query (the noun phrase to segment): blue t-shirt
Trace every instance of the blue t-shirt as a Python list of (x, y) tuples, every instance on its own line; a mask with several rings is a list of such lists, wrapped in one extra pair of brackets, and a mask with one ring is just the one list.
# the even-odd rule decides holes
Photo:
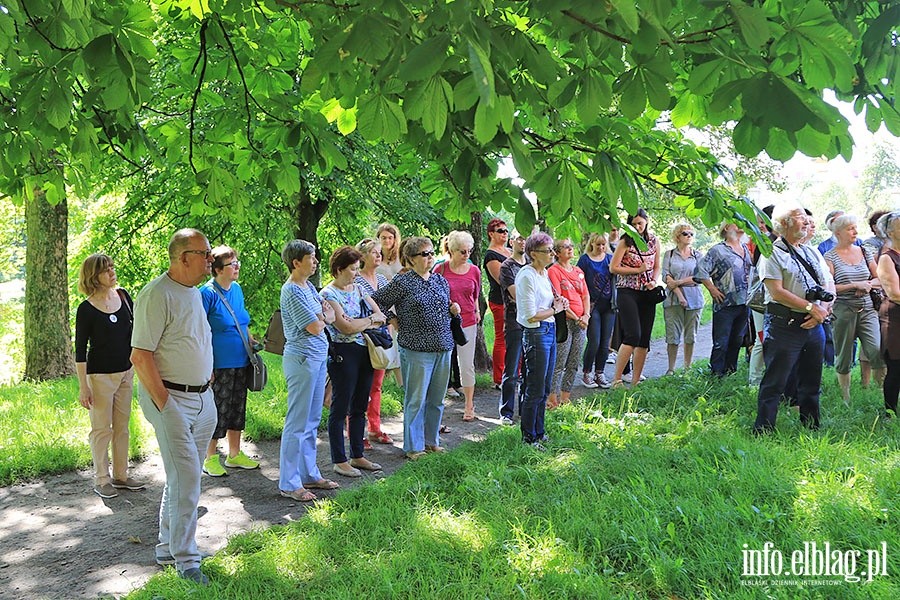
[(282, 314), (283, 327), (286, 341), (284, 350), (284, 354), (296, 355), (317, 360), (326, 360), (328, 351), (328, 342), (324, 329), (319, 335), (314, 335), (308, 332), (306, 327), (320, 318), (317, 316), (322, 313), (321, 296), (309, 282), (303, 288), (288, 280), (281, 289), (280, 303)]
[(603, 298), (610, 299), (612, 295), (613, 279), (609, 269), (610, 261), (611, 263), (612, 253), (606, 253), (605, 257), (600, 261), (594, 261), (587, 254), (583, 254), (579, 259), (577, 265), (584, 273), (588, 288), (591, 302), (596, 302)]
[(211, 279), (200, 288), (203, 303), (212, 332), (212, 339), (214, 362), (214, 369), (239, 368), (249, 365), (249, 358), (234, 319), (217, 293), (214, 286), (223, 294), (237, 317), (243, 331), (249, 341), (248, 328), (250, 317), (245, 307), (243, 292), (239, 284), (234, 282), (227, 291)]

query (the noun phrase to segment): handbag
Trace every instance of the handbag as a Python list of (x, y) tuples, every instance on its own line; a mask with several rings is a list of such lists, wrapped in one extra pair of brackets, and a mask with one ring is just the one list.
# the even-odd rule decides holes
[[(554, 312), (555, 331), (556, 343), (561, 344), (566, 342), (568, 338), (567, 314), (565, 310), (555, 313)], [(559, 298), (559, 295), (553, 287), (551, 282), (551, 288), (553, 292), (554, 299)]]
[(450, 326), (453, 339), (458, 346), (465, 346), (469, 341), (463, 328), (461, 315), (451, 315), (450, 320)]
[(662, 302), (666, 299), (667, 295), (667, 291), (665, 287), (661, 285), (656, 286), (656, 287), (649, 291), (654, 304), (658, 304)]
[(236, 315), (216, 282), (214, 280), (212, 286), (233, 318), (242, 341), (249, 358), (250, 364), (250, 377), (248, 383), (248, 390), (255, 392), (262, 391), (265, 387), (268, 379), (266, 366), (264, 362), (257, 352), (250, 347), (249, 342), (240, 324)]
[(869, 293), (873, 306), (873, 307), (876, 312), (880, 311), (882, 304), (887, 297), (883, 289), (879, 288), (872, 288)]
[[(386, 323), (380, 326), (367, 329), (362, 332), (366, 345), (371, 365), (376, 370), (387, 370), (399, 367), (399, 352), (395, 345)], [(360, 318), (364, 318), (374, 314), (375, 310), (367, 301), (362, 289), (357, 285), (360, 296)]]

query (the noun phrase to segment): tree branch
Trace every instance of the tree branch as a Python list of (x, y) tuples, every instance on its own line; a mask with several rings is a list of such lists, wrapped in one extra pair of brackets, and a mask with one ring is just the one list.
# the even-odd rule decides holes
[(29, 25), (37, 32), (40, 37), (44, 39), (51, 48), (63, 52), (77, 52), (81, 50), (81, 48), (68, 48), (59, 46), (52, 41), (47, 35), (42, 32), (38, 26), (38, 22), (33, 18), (28, 10), (27, 3), (21, 3), (22, 9), (26, 16)]
[(201, 70), (196, 87), (193, 94), (190, 111), (189, 134), (189, 163), (193, 172), (196, 174), (197, 170), (193, 162), (194, 146), (195, 114), (198, 98), (202, 87), (208, 61), (207, 48), (206, 32), (209, 22), (206, 18), (202, 24), (199, 32), (200, 46), (198, 56), (190, 71), (194, 73), (198, 64), (202, 61), (202, 65)]

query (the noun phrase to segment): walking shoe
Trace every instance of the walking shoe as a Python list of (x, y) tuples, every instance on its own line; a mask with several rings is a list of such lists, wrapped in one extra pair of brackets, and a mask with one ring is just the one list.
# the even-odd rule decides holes
[(178, 573), (179, 578), (195, 583), (202, 586), (209, 586), (209, 581), (205, 574), (198, 568), (194, 567)]
[(513, 420), (509, 417), (505, 416), (503, 416), (500, 421), (502, 426), (513, 426), (514, 424)]
[(605, 374), (601, 373), (599, 374), (595, 374), (594, 380), (597, 386), (602, 389), (608, 389), (611, 387), (611, 383), (609, 381), (605, 376)]
[[(225, 466), (234, 468), (238, 468), (250, 470), (255, 469), (259, 467), (259, 462), (253, 460), (246, 456), (244, 452), (240, 451), (236, 456), (226, 458), (225, 462)], [(218, 456), (216, 456), (217, 460)]]
[(460, 395), (458, 391), (451, 387), (452, 388), (448, 388), (446, 395), (447, 397), (456, 398), (460, 397)]
[(546, 451), (546, 448), (539, 442), (541, 441), (535, 441), (531, 442), (525, 442), (528, 444), (533, 448), (538, 451), (542, 452)]
[(219, 477), (228, 475), (225, 469), (222, 465), (218, 454), (216, 454), (204, 461), (202, 471), (208, 475), (214, 477)]
[[(167, 554), (163, 556), (156, 556), (156, 563), (160, 566), (165, 566), (176, 565), (176, 560), (171, 554)], [(198, 550), (199, 555), (200, 553), (201, 561), (214, 555), (213, 554), (206, 552)]]
[[(633, 379), (632, 374), (631, 375), (630, 373), (623, 376), (622, 380), (628, 383), (633, 383)], [(640, 377), (639, 382), (642, 382), (646, 380), (646, 376), (642, 374)]]
[(94, 493), (95, 493), (102, 498), (106, 499), (111, 498), (118, 496), (118, 493), (114, 487), (109, 483), (101, 485), (95, 485), (93, 489)]
[(588, 372), (589, 373), (583, 373), (583, 377), (582, 382), (584, 387), (589, 388), (595, 388), (599, 386), (595, 382), (594, 377), (592, 373)]
[(606, 364), (615, 364), (615, 363), (617, 359), (617, 352), (613, 351), (611, 351), (608, 356), (607, 361), (606, 359)]
[(111, 482), (112, 487), (119, 489), (125, 489), (133, 491), (142, 490), (146, 487), (146, 484), (143, 482), (135, 480), (128, 476), (125, 480), (121, 480), (113, 479)]

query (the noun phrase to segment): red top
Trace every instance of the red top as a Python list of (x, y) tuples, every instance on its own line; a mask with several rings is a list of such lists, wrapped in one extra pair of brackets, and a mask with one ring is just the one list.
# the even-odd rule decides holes
[(583, 297), (587, 292), (586, 282), (584, 273), (578, 266), (572, 266), (571, 272), (565, 270), (557, 263), (555, 263), (548, 268), (548, 275), (555, 291), (569, 300), (569, 307), (572, 312), (579, 317), (583, 316), (585, 309), (583, 302)]
[(446, 261), (435, 267), (434, 272), (440, 273), (448, 282), (450, 289), (450, 301), (459, 304), (463, 328), (476, 324), (477, 301), (481, 288), (481, 273), (478, 267), (470, 263), (466, 263), (469, 267), (468, 273), (462, 274), (454, 273)]

